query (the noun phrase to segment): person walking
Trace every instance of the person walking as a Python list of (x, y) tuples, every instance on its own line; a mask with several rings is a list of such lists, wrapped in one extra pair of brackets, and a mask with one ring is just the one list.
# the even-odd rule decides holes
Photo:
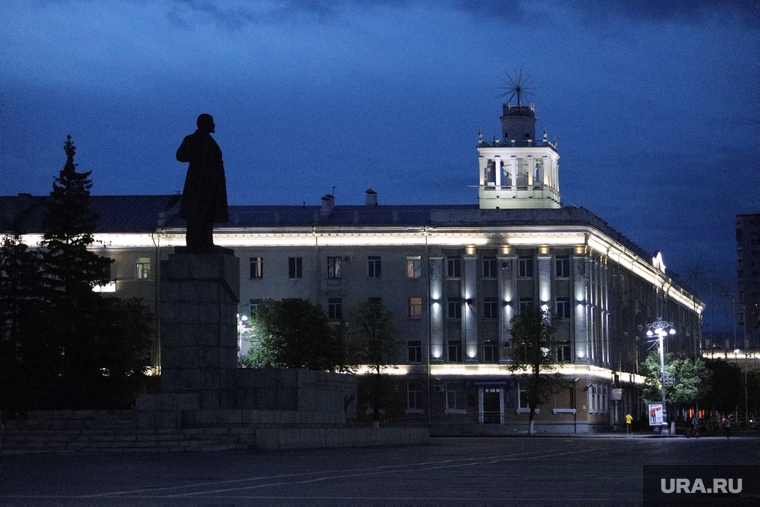
[(727, 440), (728, 439), (730, 439), (731, 427), (731, 422), (730, 415), (729, 415), (725, 418), (724, 422), (724, 426), (726, 433)]
[(625, 417), (626, 427), (626, 431), (628, 435), (632, 434), (632, 426), (633, 418), (632, 416), (629, 412)]
[(698, 438), (699, 438), (699, 418), (697, 413), (696, 410), (691, 420), (692, 430), (692, 434)]

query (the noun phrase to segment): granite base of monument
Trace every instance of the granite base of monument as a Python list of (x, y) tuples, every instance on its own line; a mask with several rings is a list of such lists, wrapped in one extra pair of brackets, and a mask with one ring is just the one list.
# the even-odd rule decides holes
[(163, 406), (171, 405), (184, 410), (191, 409), (210, 410), (232, 408), (234, 404), (234, 371), (237, 366), (237, 316), (239, 297), (239, 258), (223, 253), (197, 254), (180, 253), (171, 255), (168, 260), (161, 262), (160, 290), (161, 362), (161, 400), (156, 400)]

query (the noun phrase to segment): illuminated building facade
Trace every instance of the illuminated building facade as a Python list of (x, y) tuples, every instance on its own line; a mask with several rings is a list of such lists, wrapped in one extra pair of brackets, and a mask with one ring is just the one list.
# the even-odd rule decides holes
[[(501, 140), (478, 141), (479, 205), (381, 205), (375, 192), (367, 190), (364, 205), (337, 205), (332, 195), (323, 196), (320, 206), (230, 206), (230, 222), (215, 229), (215, 244), (234, 249), (241, 262), (241, 314), (246, 314), (264, 299), (303, 298), (321, 305), (332, 322), (348, 321), (351, 308), (370, 298), (378, 298), (396, 316), (398, 363), (387, 371), (393, 376), (395, 399), (384, 408), (387, 422), (439, 423), (450, 431), (494, 433), (524, 430), (528, 415), (527, 401), (517, 379), (509, 373), (510, 320), (529, 304), (554, 311), (558, 319), (556, 362), (568, 385), (538, 412), (536, 431), (577, 433), (603, 431), (622, 423), (626, 412), (638, 416), (644, 411), (637, 394), (638, 365), (647, 352), (646, 325), (660, 317), (674, 323), (678, 334), (668, 344), (669, 350), (697, 350), (701, 334), (702, 303), (676, 285), (668, 275), (659, 256), (652, 257), (588, 210), (559, 204), (559, 157), (555, 144), (536, 139), (534, 106), (504, 106)], [(178, 196), (92, 196), (93, 207), (100, 216), (98, 253), (114, 258), (111, 288), (118, 295), (141, 296), (157, 309), (159, 262), (184, 243), (184, 222), (177, 218)], [(0, 199), (5, 210), (13, 208), (33, 219), (43, 198), (21, 196)]]

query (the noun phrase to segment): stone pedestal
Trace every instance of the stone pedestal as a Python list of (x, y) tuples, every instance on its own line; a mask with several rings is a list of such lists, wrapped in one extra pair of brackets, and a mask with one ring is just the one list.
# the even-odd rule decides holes
[(161, 262), (160, 289), (161, 361), (161, 393), (168, 395), (181, 395), (185, 409), (189, 409), (188, 402), (197, 399), (197, 409), (206, 410), (232, 408), (234, 404), (234, 370), (237, 366), (237, 314), (239, 298), (239, 258), (222, 253), (202, 254), (171, 254), (168, 260)]

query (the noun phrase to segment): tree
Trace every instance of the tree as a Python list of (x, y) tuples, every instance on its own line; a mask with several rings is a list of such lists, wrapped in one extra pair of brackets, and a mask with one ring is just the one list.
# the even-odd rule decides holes
[(729, 363), (721, 359), (706, 359), (705, 364), (710, 373), (710, 379), (703, 397), (703, 402), (705, 406), (724, 414), (732, 413), (738, 407), (744, 405), (744, 376), (740, 368), (734, 364)]
[(555, 371), (556, 367), (554, 359), (556, 351), (555, 335), (556, 325), (554, 316), (549, 312), (534, 306), (528, 306), (521, 309), (519, 314), (512, 319), (510, 331), (512, 337), (510, 355), (511, 359), (508, 368), (511, 372), (517, 374), (521, 387), (526, 391), (530, 410), (529, 417), (529, 434), (534, 435), (534, 423), (536, 407), (545, 403), (565, 385), (561, 375)]
[(300, 368), (325, 371), (343, 371), (347, 367), (345, 347), (340, 335), (330, 325), (321, 307), (303, 299), (267, 300), (260, 304), (251, 319), (251, 331), (249, 340), (254, 345), (242, 362), (247, 366), (283, 368)]
[[(672, 354), (665, 354), (665, 374), (667, 378), (673, 378), (673, 386), (666, 386), (666, 397), (668, 402), (680, 407), (686, 407), (694, 405), (700, 398), (704, 394), (710, 375), (704, 361), (700, 360), (695, 361), (689, 358), (674, 358)], [(646, 377), (641, 398), (648, 402), (653, 401), (660, 401), (662, 397), (661, 388), (659, 351), (652, 351), (641, 365), (640, 373)]]
[[(93, 291), (94, 286), (108, 283), (110, 259), (99, 256), (89, 250), (93, 244), (96, 218), (89, 208), (90, 173), (78, 173), (74, 162), (75, 148), (69, 135), (64, 146), (67, 161), (55, 181), (47, 205), (47, 213), (43, 220), (44, 236), (40, 255), (34, 254), (16, 238), (6, 239), (3, 245), (1, 295), (3, 306), (3, 332), (15, 335), (12, 360), (3, 346), (3, 361), (10, 363), (22, 386), (23, 403), (7, 399), (14, 412), (38, 408), (127, 408), (133, 404), (136, 393), (144, 388), (144, 369), (148, 366), (152, 328), (150, 311), (139, 301), (103, 297)], [(40, 265), (43, 274), (40, 282)]]
[(367, 396), (373, 408), (373, 422), (374, 426), (379, 426), (380, 410), (384, 403), (387, 380), (383, 372), (385, 368), (395, 363), (397, 351), (395, 342), (398, 332), (394, 324), (394, 315), (378, 300), (370, 300), (361, 303), (350, 312), (350, 319), (347, 329), (349, 348), (354, 356), (352, 363), (367, 365), (372, 373), (372, 378), (369, 383), (367, 391)]

